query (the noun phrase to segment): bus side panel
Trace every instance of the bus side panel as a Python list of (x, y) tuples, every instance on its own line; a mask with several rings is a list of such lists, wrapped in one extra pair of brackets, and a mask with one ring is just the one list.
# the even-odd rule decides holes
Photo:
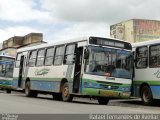
[(154, 99), (160, 99), (160, 86), (151, 86), (152, 94)]
[(159, 76), (160, 78), (160, 72), (158, 68), (147, 68), (143, 69), (135, 69), (135, 78), (133, 82), (134, 94), (134, 96), (139, 97), (140, 95), (140, 86), (144, 84), (145, 84), (149, 85), (150, 89), (151, 89), (152, 93), (154, 99), (160, 99), (160, 81)]
[[(74, 70), (73, 69), (73, 64), (72, 66), (68, 65), (61, 65), (59, 66), (50, 66), (34, 67), (29, 67), (28, 72), (28, 73), (27, 77), (30, 78), (31, 84), (31, 89), (35, 90), (44, 91), (55, 92), (59, 92), (60, 88), (61, 81), (62, 79), (66, 79), (69, 82), (70, 88), (72, 87), (73, 79), (73, 74), (72, 74)], [(71, 91), (72, 89), (70, 89), (70, 93)]]
[(15, 66), (13, 73), (13, 79), (12, 86), (14, 89), (18, 88), (18, 80), (19, 72), (19, 68), (16, 68)]
[[(159, 93), (160, 89), (160, 85), (155, 86), (157, 85), (150, 85), (151, 91), (152, 91), (152, 95), (154, 99), (160, 99), (160, 91)], [(134, 93), (133, 96), (138, 97), (140, 97), (140, 85), (135, 85), (134, 83), (133, 91), (134, 89)], [(143, 84), (143, 83), (142, 82), (142, 84)]]

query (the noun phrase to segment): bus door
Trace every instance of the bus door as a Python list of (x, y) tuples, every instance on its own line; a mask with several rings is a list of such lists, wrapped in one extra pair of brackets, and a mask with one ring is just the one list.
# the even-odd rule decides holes
[(23, 84), (22, 83), (23, 80), (25, 76), (26, 72), (25, 70), (26, 66), (26, 61), (27, 57), (26, 53), (24, 53), (21, 55), (20, 62), (19, 70), (18, 81), (18, 87), (21, 88)]
[(80, 82), (81, 78), (81, 74), (82, 60), (83, 51), (83, 47), (78, 47), (76, 51), (75, 66), (74, 74), (73, 85), (73, 91), (74, 93), (78, 93), (79, 91)]

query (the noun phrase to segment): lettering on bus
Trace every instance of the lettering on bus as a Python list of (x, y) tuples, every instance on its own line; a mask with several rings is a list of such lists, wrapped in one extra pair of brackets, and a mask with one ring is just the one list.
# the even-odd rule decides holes
[(160, 78), (160, 70), (158, 70), (153, 74), (158, 78)]
[(37, 69), (36, 68), (35, 75), (39, 76), (37, 75), (46, 75), (50, 70), (46, 68), (44, 68), (39, 70)]

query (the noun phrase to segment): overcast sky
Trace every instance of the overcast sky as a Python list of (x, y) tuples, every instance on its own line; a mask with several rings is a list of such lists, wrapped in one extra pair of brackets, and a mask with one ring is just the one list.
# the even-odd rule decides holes
[(39, 32), (43, 33), (45, 41), (50, 42), (57, 40), (68, 38), (72, 38), (81, 36), (92, 35), (96, 36), (109, 37), (109, 29), (110, 25), (126, 20), (135, 18), (140, 19), (151, 19), (160, 20), (160, 0), (0, 0), (0, 42), (9, 38), (13, 36), (20, 36), (25, 35), (32, 32)]

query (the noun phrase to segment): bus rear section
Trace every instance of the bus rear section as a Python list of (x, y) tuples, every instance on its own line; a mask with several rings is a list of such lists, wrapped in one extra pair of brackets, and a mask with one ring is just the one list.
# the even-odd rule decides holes
[(26, 96), (36, 97), (38, 93), (48, 93), (52, 94), (54, 99), (59, 100), (68, 101), (72, 101), (74, 96), (83, 97), (90, 97), (98, 99), (99, 104), (107, 104), (110, 98), (129, 98), (132, 80), (131, 81), (132, 75), (132, 55), (131, 46), (129, 43), (118, 40), (111, 39), (107, 38), (91, 37), (87, 38), (77, 39), (56, 43), (36, 46), (22, 49), (18, 50), (14, 72), (14, 76), (13, 85), (16, 89), (20, 89), (25, 90)]
[(145, 105), (152, 105), (156, 103), (155, 100), (158, 99), (159, 101), (160, 97), (160, 76), (160, 55), (160, 40), (153, 40), (149, 41), (138, 43), (133, 44), (134, 58), (134, 73), (133, 86), (133, 90), (134, 96), (139, 97), (141, 97), (142, 103)]

